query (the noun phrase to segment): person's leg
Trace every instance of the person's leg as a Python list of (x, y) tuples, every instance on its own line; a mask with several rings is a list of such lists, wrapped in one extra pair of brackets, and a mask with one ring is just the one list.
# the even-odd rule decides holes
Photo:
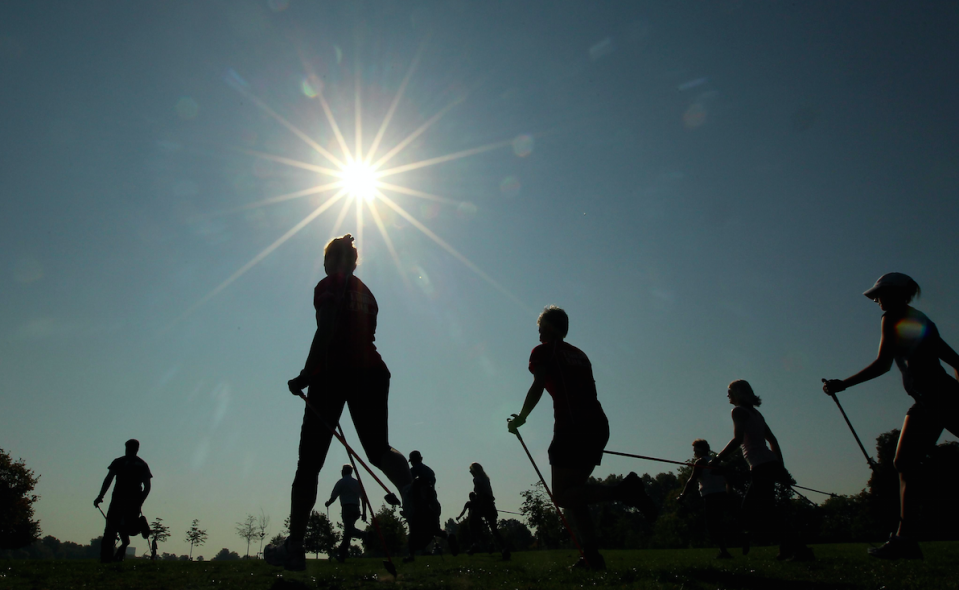
[(130, 538), (128, 534), (121, 530), (120, 535), (121, 542), (119, 547), (117, 549), (115, 556), (115, 561), (122, 561), (125, 559), (126, 551), (130, 543)]
[(381, 470), (394, 485), (403, 493), (413, 481), (406, 458), (389, 444), (388, 412), (389, 374), (374, 374), (361, 376), (357, 389), (347, 398), (353, 422), (362, 446), (370, 463)]
[(709, 494), (703, 497), (704, 513), (704, 517), (707, 533), (718, 546), (720, 550), (720, 555), (724, 556), (728, 555), (723, 527), (724, 506), (726, 499), (726, 492)]
[(571, 513), (576, 524), (584, 550), (588, 547), (595, 548), (596, 544), (594, 527), (588, 506), (591, 500), (596, 501), (609, 495), (609, 499), (613, 499), (610, 493), (615, 489), (611, 486), (587, 485), (586, 483), (593, 470), (593, 466), (576, 468), (551, 465), (551, 472), (552, 489), (555, 501), (562, 508), (568, 509)]
[(100, 559), (102, 563), (109, 563), (113, 561), (115, 556), (116, 543), (116, 539), (119, 528), (116, 517), (111, 514), (108, 510), (103, 536), (101, 540), (101, 554)]
[(355, 525), (360, 516), (360, 510), (357, 505), (349, 504), (342, 505), (341, 517), (343, 524), (343, 529), (342, 540), (339, 549), (340, 556), (344, 559), (348, 556), (349, 547), (353, 538), (362, 538)]
[[(747, 540), (752, 536), (761, 531), (766, 532), (778, 529), (773, 508), (775, 493), (775, 480), (771, 472), (771, 463), (758, 466), (750, 470), (750, 482), (743, 500), (741, 514)], [(744, 552), (748, 550), (744, 546)]]
[(935, 445), (942, 431), (942, 424), (925, 409), (913, 407), (905, 418), (897, 447), (894, 465), (899, 474), (900, 482), (900, 519), (897, 536), (911, 538), (914, 533), (914, 526), (918, 510), (921, 491), (919, 474), (923, 459), (931, 447)]
[(333, 435), (327, 426), (332, 427), (338, 424), (343, 407), (344, 401), (337, 388), (331, 388), (309, 398), (311, 407), (306, 408), (301, 429), (298, 464), (291, 491), (290, 535), (288, 541), (296, 548), (302, 546), (308, 519), (316, 501), (318, 476), (327, 455)]

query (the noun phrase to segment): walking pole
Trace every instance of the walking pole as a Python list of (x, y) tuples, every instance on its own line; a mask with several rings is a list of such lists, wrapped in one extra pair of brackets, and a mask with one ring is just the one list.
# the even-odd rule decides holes
[(575, 535), (564, 514), (556, 502), (554, 497), (551, 491), (527, 447), (521, 435), (517, 429), (511, 432), (516, 435), (533, 466), (539, 478), (570, 536), (582, 559), (589, 565), (589, 561), (584, 552)]
[[(382, 562), (385, 568), (395, 579), (397, 576), (397, 571), (393, 563), (383, 534), (380, 528), (375, 514), (369, 501), (358, 470), (356, 468), (352, 454), (348, 455), (353, 469), (357, 476), (357, 481), (360, 488), (363, 500), (370, 512), (372, 523), (380, 539), (387, 559)], [(341, 440), (346, 446), (345, 438), (342, 428), (338, 423), (339, 436)], [(344, 528), (344, 535), (347, 532)]]
[[(832, 393), (828, 394), (835, 402), (853, 435), (869, 465), (871, 469), (876, 469), (877, 466), (872, 458), (868, 454), (856, 432), (841, 405), (836, 394)], [(826, 383), (827, 380), (823, 378), (821, 382)]]
[[(392, 505), (399, 505), (401, 502), (391, 490), (381, 481), (367, 464), (356, 453), (339, 433), (327, 423), (309, 401), (301, 391), (298, 395), (314, 413), (319, 420), (344, 446), (352, 463), (354, 457), (366, 470), (377, 483), (387, 492), (386, 501)], [(354, 471), (358, 472), (354, 466)]]

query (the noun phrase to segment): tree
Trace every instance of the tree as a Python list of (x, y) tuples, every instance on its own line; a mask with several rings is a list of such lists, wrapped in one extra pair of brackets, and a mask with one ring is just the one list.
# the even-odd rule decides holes
[[(390, 554), (395, 555), (406, 549), (407, 542), (407, 532), (404, 524), (391, 506), (383, 505), (375, 516)], [(365, 536), (362, 542), (366, 554), (378, 556), (383, 556), (383, 546), (379, 536), (371, 523), (365, 530)]]
[(222, 548), (212, 559), (211, 561), (219, 561), (240, 560), (241, 558), (237, 553), (233, 552), (226, 548)]
[(262, 553), (264, 539), (266, 538), (270, 521), (270, 517), (265, 515), (261, 509), (261, 514), (257, 522), (257, 537), (260, 543), (258, 555)]
[(166, 541), (170, 536), (169, 527), (163, 524), (161, 518), (157, 517), (150, 525), (151, 536), (155, 545)]
[(203, 545), (207, 538), (207, 531), (198, 528), (198, 519), (194, 519), (191, 526), (186, 533), (185, 542), (190, 543), (190, 554), (189, 559), (192, 560), (192, 552), (194, 547)]
[(247, 541), (247, 547), (246, 558), (249, 558), (249, 547), (252, 540), (258, 537), (258, 533), (256, 523), (256, 518), (252, 515), (248, 515), (244, 522), (238, 522), (236, 526), (236, 531), (239, 536)]
[(308, 553), (313, 553), (317, 559), (320, 552), (332, 556), (337, 546), (341, 536), (334, 530), (331, 522), (327, 516), (314, 510), (309, 517), (303, 542), (304, 549)]
[(528, 525), (534, 529), (538, 548), (543, 549), (553, 549), (565, 547), (569, 544), (569, 536), (554, 506), (541, 482), (536, 482), (532, 489), (522, 492), (521, 495), (524, 499), (519, 511), (526, 520)]
[(513, 518), (499, 521), (499, 528), (507, 546), (516, 551), (521, 551), (529, 549), (535, 543), (535, 538), (527, 526), (518, 520)]
[(38, 521), (33, 519), (34, 515), (33, 504), (40, 498), (32, 493), (40, 478), (27, 468), (21, 458), (14, 462), (9, 454), (0, 447), (0, 550), (12, 550), (27, 546), (40, 539), (41, 531)]

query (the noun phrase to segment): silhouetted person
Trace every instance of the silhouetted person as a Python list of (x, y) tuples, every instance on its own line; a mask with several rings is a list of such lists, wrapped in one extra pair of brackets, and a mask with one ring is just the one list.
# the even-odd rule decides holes
[(707, 532), (719, 546), (720, 550), (717, 559), (732, 559), (727, 549), (725, 537), (725, 519), (728, 499), (726, 478), (719, 473), (719, 469), (707, 467), (710, 457), (710, 448), (708, 442), (703, 439), (697, 439), (692, 444), (696, 460), (691, 474), (677, 500), (682, 501), (694, 486), (698, 485), (699, 493), (703, 501), (705, 523)]
[(448, 540), (451, 553), (455, 556), (459, 551), (457, 539), (455, 534), (449, 534), (441, 528), (440, 523), (441, 508), (435, 488), (436, 479), (434, 471), (423, 463), (422, 456), (419, 451), (415, 450), (410, 453), (409, 459), (413, 483), (411, 487), (409, 508), (403, 512), (409, 526), (408, 544), (409, 556), (404, 558), (404, 562), (410, 562), (414, 560), (416, 551), (423, 550), (437, 537)]
[(656, 518), (656, 509), (646, 494), (643, 483), (637, 474), (631, 473), (618, 485), (613, 486), (587, 483), (595, 467), (600, 464), (609, 436), (608, 420), (598, 399), (590, 361), (584, 352), (564, 341), (568, 331), (569, 321), (566, 312), (556, 306), (548, 306), (538, 318), (540, 344), (534, 348), (529, 359), (529, 369), (533, 376), (533, 383), (528, 391), (521, 412), (508, 422), (509, 432), (516, 432), (539, 402), (545, 389), (553, 397), (554, 433), (549, 449), (553, 497), (559, 506), (569, 509), (575, 520), (585, 555), (574, 566), (605, 570), (605, 561), (600, 553), (588, 504), (618, 500), (640, 509), (650, 523)]
[(467, 552), (470, 556), (480, 548), (478, 542), (484, 535), (484, 529), (488, 527), (494, 540), (496, 548), (500, 551), (504, 561), (511, 560), (511, 553), (503, 538), (497, 529), (498, 516), (490, 480), (481, 464), (473, 462), (469, 467), (469, 472), (473, 475), (474, 491), (470, 498), (471, 507), (470, 512), (470, 531), (474, 541)]
[(880, 347), (877, 358), (860, 372), (843, 380), (827, 380), (823, 387), (825, 393), (832, 395), (888, 372), (894, 361), (900, 370), (905, 391), (915, 399), (904, 419), (894, 461), (900, 480), (900, 517), (898, 529), (882, 547), (869, 549), (869, 555), (889, 559), (906, 558), (922, 558), (922, 551), (914, 536), (921, 492), (918, 487), (923, 459), (936, 444), (944, 428), (959, 437), (959, 383), (947, 374), (939, 361), (944, 361), (953, 368), (959, 380), (959, 356), (941, 337), (936, 326), (924, 313), (908, 305), (922, 291), (913, 279), (902, 273), (889, 273), (882, 276), (864, 295), (879, 304), (882, 311)]
[(339, 498), (341, 507), (341, 517), (343, 525), (343, 532), (342, 539), (336, 559), (342, 563), (348, 557), (351, 538), (365, 539), (365, 534), (355, 528), (355, 524), (358, 519), (367, 520), (366, 507), (362, 500), (362, 494), (359, 482), (352, 477), (353, 469), (351, 465), (343, 465), (341, 473), (342, 477), (338, 480), (333, 489), (329, 500), (324, 503), (327, 508)]
[(749, 553), (750, 535), (764, 529), (780, 539), (779, 560), (806, 561), (814, 559), (813, 551), (794, 538), (775, 505), (775, 483), (788, 481), (788, 474), (784, 466), (783, 457), (778, 441), (761, 414), (756, 408), (762, 404), (761, 400), (754, 392), (749, 383), (743, 380), (736, 380), (729, 384), (727, 394), (730, 404), (735, 406), (731, 412), (734, 429), (734, 436), (718, 455), (709, 462), (713, 467), (741, 447), (743, 456), (749, 466), (750, 482), (742, 503), (742, 518), (746, 527), (746, 536), (743, 547), (743, 555)]
[(264, 552), (267, 562), (291, 570), (304, 570), (306, 565), (303, 544), (307, 522), (316, 500), (319, 473), (325, 461), (332, 437), (331, 427), (338, 425), (344, 405), (348, 404), (358, 437), (370, 463), (380, 469), (405, 497), (413, 480), (404, 455), (390, 446), (388, 438), (388, 401), (390, 373), (374, 345), (378, 308), (376, 300), (367, 286), (354, 275), (358, 257), (351, 234), (329, 241), (324, 251), (324, 268), (327, 276), (314, 288), (314, 303), (317, 327), (304, 368), (288, 385), (291, 393), (300, 395), (304, 387), (309, 387), (308, 398), (312, 407), (305, 410), (300, 436), (298, 464), (291, 492), (290, 534), (282, 546), (268, 546)]
[[(144, 532), (140, 516), (142, 505), (150, 491), (152, 475), (148, 466), (137, 454), (139, 449), (139, 442), (133, 438), (125, 442), (125, 454), (115, 460), (110, 464), (99, 494), (94, 501), (94, 506), (99, 507), (114, 480), (116, 480), (106, 518), (105, 528), (101, 544), (101, 563), (123, 560), (130, 541), (130, 535), (141, 533), (149, 534), (149, 527)], [(115, 543), (118, 533), (121, 539), (120, 548), (116, 548)]]

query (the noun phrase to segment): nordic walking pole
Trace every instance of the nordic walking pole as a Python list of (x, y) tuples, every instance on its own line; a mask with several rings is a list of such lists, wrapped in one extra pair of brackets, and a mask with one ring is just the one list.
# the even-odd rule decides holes
[[(860, 448), (870, 467), (874, 470), (877, 466), (871, 457), (870, 457), (852, 425), (840, 403), (836, 394), (829, 394), (836, 404), (840, 411)], [(827, 380), (823, 378), (821, 382), (826, 383)]]
[(556, 502), (551, 490), (546, 483), (544, 478), (537, 466), (522, 437), (518, 430), (511, 431), (517, 437), (524, 449), (548, 495), (561, 519), (580, 555), (586, 562), (589, 566), (589, 561), (584, 552), (575, 535), (564, 514)]
[(298, 395), (314, 413), (322, 424), (327, 427), (337, 440), (343, 444), (348, 453), (352, 462), (354, 457), (366, 470), (377, 483), (387, 492), (386, 501), (392, 505), (396, 505), (401, 504), (399, 500), (391, 490), (381, 481), (367, 464), (359, 457), (342, 436), (323, 419), (320, 414), (312, 405), (304, 394), (301, 391)]
[[(357, 476), (357, 481), (360, 488), (363, 500), (370, 512), (372, 523), (380, 539), (387, 559), (382, 562), (385, 568), (395, 579), (397, 576), (397, 571), (393, 563), (383, 534), (379, 526), (375, 513), (369, 500), (362, 482), (360, 474), (356, 467), (353, 456), (348, 454), (353, 469)], [(338, 433), (345, 446), (345, 437), (341, 425), (337, 424)]]

